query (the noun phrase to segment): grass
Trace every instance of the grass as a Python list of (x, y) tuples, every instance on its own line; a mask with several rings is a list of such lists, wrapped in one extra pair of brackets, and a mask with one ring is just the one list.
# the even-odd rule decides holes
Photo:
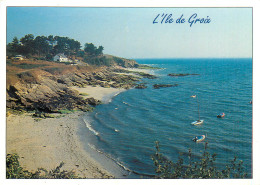
[(87, 93), (81, 93), (78, 95), (85, 96), (89, 96), (89, 94)]
[(19, 63), (11, 62), (9, 59), (7, 62), (7, 65), (17, 67), (23, 69), (32, 69), (41, 67), (48, 66), (45, 64), (36, 64), (28, 63), (22, 62), (24, 63)]
[(140, 69), (162, 69), (158, 67), (156, 67), (145, 65), (140, 64), (138, 67)]
[(59, 113), (64, 114), (69, 114), (75, 112), (75, 110), (74, 110), (62, 109), (64, 110), (59, 110)]

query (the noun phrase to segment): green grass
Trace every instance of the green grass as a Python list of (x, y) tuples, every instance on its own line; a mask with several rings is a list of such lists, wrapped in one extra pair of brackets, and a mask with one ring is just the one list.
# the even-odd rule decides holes
[(85, 96), (89, 96), (89, 94), (87, 93), (81, 93), (78, 95)]
[(62, 109), (64, 110), (59, 110), (59, 113), (64, 114), (69, 114), (75, 112), (75, 110), (74, 110)]
[(145, 65), (140, 64), (138, 67), (140, 69), (162, 69), (158, 67), (156, 67)]

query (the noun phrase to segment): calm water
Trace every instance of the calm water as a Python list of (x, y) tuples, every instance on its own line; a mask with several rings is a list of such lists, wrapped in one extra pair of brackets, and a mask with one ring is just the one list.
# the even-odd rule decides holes
[[(195, 157), (201, 156), (205, 142), (208, 142), (208, 151), (212, 154), (217, 152), (217, 164), (220, 166), (233, 159), (235, 155), (241, 160), (243, 160), (247, 173), (251, 174), (252, 160), (252, 105), (249, 103), (252, 99), (252, 59), (247, 59), (137, 59), (138, 63), (164, 68), (159, 70), (153, 70), (152, 73), (158, 76), (158, 79), (142, 79), (147, 83), (148, 89), (132, 89), (124, 92), (114, 97), (110, 103), (98, 106), (93, 113), (84, 115), (88, 129), (93, 136), (89, 145), (104, 153), (128, 168), (137, 172), (148, 174), (154, 174), (153, 163), (150, 156), (155, 152), (154, 141), (160, 141), (161, 150), (168, 158), (177, 161), (180, 152), (186, 155), (190, 147)], [(198, 119), (198, 107), (196, 99), (189, 97), (196, 94), (197, 95), (200, 107), (200, 116), (204, 121), (203, 125), (195, 126), (189, 124)], [(171, 77), (166, 75), (170, 73), (196, 73), (200, 76)], [(159, 89), (153, 89), (152, 85), (157, 83), (164, 84), (179, 84), (179, 86)], [(191, 142), (192, 137), (203, 134), (207, 136), (205, 141), (200, 143)], [(215, 116), (223, 111), (227, 115), (220, 119)]]

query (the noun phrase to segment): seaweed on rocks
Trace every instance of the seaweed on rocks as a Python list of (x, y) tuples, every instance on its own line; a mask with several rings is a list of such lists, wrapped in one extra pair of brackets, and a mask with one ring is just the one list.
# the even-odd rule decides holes
[(168, 75), (168, 76), (177, 77), (189, 76), (192, 75), (193, 76), (198, 75), (200, 74), (191, 74), (187, 73), (183, 74), (181, 73), (179, 74), (175, 73), (171, 73), (169, 74)]
[(173, 84), (175, 85), (169, 84), (154, 84), (153, 87), (155, 89), (157, 89), (169, 87), (175, 87), (179, 85), (177, 84)]
[(137, 89), (144, 89), (148, 87), (144, 84), (146, 83), (141, 83), (139, 84), (138, 84), (134, 87)]

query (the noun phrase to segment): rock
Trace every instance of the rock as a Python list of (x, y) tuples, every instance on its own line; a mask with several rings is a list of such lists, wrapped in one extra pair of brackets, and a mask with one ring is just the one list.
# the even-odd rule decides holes
[(198, 74), (191, 74), (185, 73), (187, 74), (181, 74), (171, 73), (167, 75), (169, 76), (176, 77), (180, 77), (192, 75), (200, 75)]
[(156, 89), (168, 87), (175, 87), (179, 85), (177, 84), (172, 85), (170, 84), (155, 84), (153, 85), (154, 89)]
[(93, 98), (92, 96), (91, 98), (87, 98), (86, 100), (88, 104), (95, 106), (101, 104), (101, 101)]
[[(7, 85), (7, 91), (6, 102), (7, 108), (10, 108), (18, 110), (24, 109), (25, 110), (35, 110), (46, 113), (57, 113), (62, 111), (60, 110), (69, 111), (77, 110), (88, 111), (93, 110), (93, 106), (99, 105), (101, 102), (93, 98), (82, 99), (78, 92), (69, 88), (71, 86), (75, 85), (79, 87), (83, 87), (86, 85), (90, 85), (94, 86), (99, 85), (104, 87), (123, 88), (128, 89), (136, 86), (135, 82), (140, 80), (140, 78), (135, 76), (122, 74), (115, 74), (110, 68), (105, 68), (101, 69), (96, 69), (90, 72), (76, 71), (56, 74), (54, 75), (45, 71), (41, 73), (37, 73), (40, 71), (30, 72), (25, 72), (17, 74), (18, 78), (16, 82)], [(34, 116), (40, 117), (45, 116), (40, 114)], [(145, 86), (140, 85), (139, 88), (144, 88)]]
[(144, 89), (148, 87), (143, 83), (139, 84), (134, 87), (137, 89)]

